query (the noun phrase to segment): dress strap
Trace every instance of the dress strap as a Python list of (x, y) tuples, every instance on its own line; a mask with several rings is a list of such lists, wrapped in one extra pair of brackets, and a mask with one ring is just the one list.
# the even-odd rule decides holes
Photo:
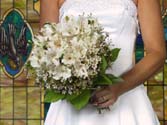
[(131, 17), (134, 18), (135, 21), (137, 25), (137, 30), (139, 35), (140, 34), (140, 30), (138, 18), (138, 14), (137, 7), (133, 0), (123, 0), (121, 1), (125, 4), (126, 8), (126, 9)]

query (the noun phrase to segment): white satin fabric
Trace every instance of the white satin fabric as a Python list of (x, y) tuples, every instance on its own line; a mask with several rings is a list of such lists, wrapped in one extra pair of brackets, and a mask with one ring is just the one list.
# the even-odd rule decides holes
[[(100, 22), (103, 26), (105, 31), (109, 32), (111, 38), (114, 46), (115, 47), (121, 48), (121, 50), (118, 58), (111, 68), (106, 71), (108, 73), (112, 73), (118, 76), (126, 72), (132, 68), (135, 64), (134, 59), (134, 55), (135, 41), (137, 34), (138, 30), (137, 9), (135, 5), (132, 0), (66, 0), (60, 9), (60, 21), (66, 15), (73, 15), (77, 17), (80, 14), (89, 14), (91, 13), (98, 18)], [(76, 111), (69, 103), (64, 100), (52, 103), (50, 107), (45, 121), (45, 125), (160, 125), (157, 117), (148, 98), (147, 94), (143, 85), (140, 85), (132, 90), (127, 92), (120, 96), (114, 105), (110, 107), (112, 111), (106, 112), (103, 114), (98, 114), (97, 109), (90, 105), (89, 105), (80, 111)]]

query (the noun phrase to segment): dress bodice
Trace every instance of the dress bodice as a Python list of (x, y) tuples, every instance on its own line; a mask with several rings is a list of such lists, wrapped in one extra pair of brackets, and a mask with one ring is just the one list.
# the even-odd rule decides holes
[[(78, 17), (78, 15), (86, 14), (90, 14), (90, 13), (94, 16), (98, 18), (99, 22), (103, 25), (104, 31), (107, 31), (112, 40), (112, 42), (115, 48), (116, 47), (121, 48), (120, 54), (117, 60), (113, 66), (112, 69), (110, 68), (109, 72), (111, 72), (115, 74), (115, 75), (119, 75), (123, 73), (125, 71), (132, 67), (134, 60), (133, 61), (134, 47), (135, 41), (137, 34), (138, 25), (137, 14), (137, 10), (136, 6), (132, 0), (66, 0), (60, 9), (60, 14), (59, 21), (61, 22), (62, 17), (66, 16), (67, 15), (72, 15)], [(123, 60), (124, 64), (120, 64)], [(122, 66), (125, 65), (127, 66)]]

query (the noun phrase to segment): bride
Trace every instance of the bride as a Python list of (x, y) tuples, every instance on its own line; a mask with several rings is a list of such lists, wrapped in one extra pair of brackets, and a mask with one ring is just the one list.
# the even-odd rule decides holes
[[(95, 93), (92, 97), (89, 104), (83, 109), (79, 111), (75, 110), (67, 101), (63, 100), (53, 103), (52, 102), (45, 121), (45, 125), (161, 125), (153, 109), (149, 99), (142, 83), (158, 71), (163, 65), (165, 60), (166, 54), (164, 38), (163, 29), (160, 10), (159, 0), (140, 0), (136, 1), (130, 0), (41, 0), (41, 15), (40, 26), (47, 22), (61, 22), (62, 17), (66, 15), (72, 15), (76, 17), (82, 13), (88, 14), (92, 13), (96, 17), (97, 17), (104, 28), (104, 30), (108, 32), (111, 38), (113, 43), (116, 47), (121, 49), (118, 59), (114, 63), (112, 67), (107, 69), (106, 73), (112, 73), (117, 76), (121, 76), (125, 81), (107, 87), (97, 91)], [(135, 64), (134, 58), (135, 42), (138, 31), (139, 32), (141, 32), (143, 38), (146, 55), (141, 61)], [(110, 111), (106, 111), (106, 112), (102, 114), (98, 114), (95, 106), (102, 107), (110, 107)], [(141, 31), (139, 31), (139, 23)]]

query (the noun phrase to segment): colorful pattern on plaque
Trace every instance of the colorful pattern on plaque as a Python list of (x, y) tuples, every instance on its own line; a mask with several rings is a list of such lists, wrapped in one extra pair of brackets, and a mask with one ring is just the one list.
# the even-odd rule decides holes
[(40, 12), (40, 1), (38, 0), (34, 0), (34, 8), (39, 14)]
[(4, 66), (3, 69), (8, 76), (13, 77), (17, 77), (22, 71), (23, 67), (29, 56), (32, 49), (32, 43), (30, 42), (32, 38), (33, 34), (31, 29), (28, 23), (25, 21), (23, 16), (21, 12), (17, 9), (10, 9), (5, 15), (0, 26), (0, 61), (3, 66)]

